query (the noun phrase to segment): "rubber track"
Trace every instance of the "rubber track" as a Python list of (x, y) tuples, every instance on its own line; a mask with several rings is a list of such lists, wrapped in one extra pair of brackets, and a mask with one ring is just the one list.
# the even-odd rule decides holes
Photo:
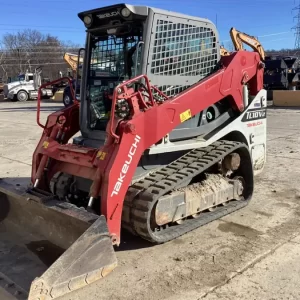
[(188, 182), (194, 177), (204, 172), (210, 167), (217, 163), (227, 155), (239, 149), (248, 147), (244, 144), (239, 142), (229, 141), (218, 141), (205, 148), (195, 149), (158, 171), (151, 174), (142, 180), (134, 184), (129, 188), (124, 201), (124, 209), (129, 210), (130, 218), (130, 224), (123, 222), (123, 227), (140, 236), (145, 239), (154, 243), (163, 243), (174, 239), (186, 233), (244, 207), (249, 203), (250, 199), (229, 202), (228, 205), (216, 207), (214, 211), (201, 213), (200, 217), (193, 219), (187, 219), (181, 224), (176, 225), (157, 231), (152, 231), (150, 224), (151, 211), (161, 196), (165, 195), (186, 182)]

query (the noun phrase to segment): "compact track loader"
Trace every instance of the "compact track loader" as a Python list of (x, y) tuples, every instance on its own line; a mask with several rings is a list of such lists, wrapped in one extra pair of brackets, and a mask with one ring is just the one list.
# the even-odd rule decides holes
[[(49, 115), (46, 123), (42, 124), (39, 117), (41, 96), (38, 100), (37, 122), (44, 130), (33, 155), (31, 184), (27, 191), (16, 191), (3, 183), (1, 187), (1, 222), (7, 231), (11, 230), (1, 242), (8, 253), (2, 251), (1, 263), (6, 262), (6, 268), (0, 269), (7, 283), (6, 291), (14, 287), (14, 292), (21, 297), (30, 285), (29, 300), (54, 299), (95, 282), (109, 273), (118, 265), (113, 246), (120, 245), (122, 228), (153, 243), (165, 243), (246, 206), (252, 197), (254, 186), (254, 175), (262, 171), (266, 160), (266, 92), (263, 88), (263, 65), (262, 49), (253, 51), (240, 50), (221, 56), (218, 33), (213, 23), (209, 20), (144, 6), (120, 4), (78, 13), (86, 28), (86, 47), (77, 54), (84, 55), (80, 99), (74, 99), (74, 104)], [(9, 264), (9, 259), (14, 259), (14, 251), (21, 255), (18, 273), (24, 273), (23, 283), (16, 282), (16, 272)], [(17, 246), (13, 243), (16, 230), (19, 234)], [(31, 285), (32, 276), (36, 277)]]

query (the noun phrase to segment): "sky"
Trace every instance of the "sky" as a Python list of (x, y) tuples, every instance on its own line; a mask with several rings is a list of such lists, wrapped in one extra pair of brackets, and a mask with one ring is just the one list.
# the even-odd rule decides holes
[[(230, 42), (229, 31), (232, 26), (238, 30), (253, 36), (259, 37), (261, 43), (265, 49), (294, 48), (295, 40), (295, 30), (290, 29), (297, 24), (297, 19), (293, 17), (300, 11), (292, 9), (300, 5), (300, 0), (137, 0), (129, 1), (125, 3), (136, 5), (146, 5), (169, 10), (199, 17), (207, 18), (214, 22), (217, 26), (220, 37), (220, 41), (226, 46)], [(82, 11), (119, 3), (119, 1), (103, 0), (15, 0), (12, 2), (2, 0), (1, 6), (0, 29), (0, 42), (3, 35), (7, 33), (14, 33), (27, 28), (35, 29), (44, 34), (48, 33), (64, 41), (71, 41), (77, 44), (84, 45), (85, 37), (85, 27), (76, 14)]]

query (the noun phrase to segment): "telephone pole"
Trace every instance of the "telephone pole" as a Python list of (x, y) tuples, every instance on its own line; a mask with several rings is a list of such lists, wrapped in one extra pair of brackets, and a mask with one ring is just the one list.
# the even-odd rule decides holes
[(297, 15), (293, 18), (297, 20), (297, 24), (293, 27), (291, 28), (296, 31), (295, 34), (295, 44), (294, 48), (297, 49), (299, 49), (300, 47), (300, 3), (299, 5), (292, 9), (292, 11), (297, 11)]

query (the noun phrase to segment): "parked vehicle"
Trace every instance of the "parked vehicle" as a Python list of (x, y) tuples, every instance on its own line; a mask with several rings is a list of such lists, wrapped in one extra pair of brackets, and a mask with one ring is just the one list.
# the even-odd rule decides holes
[[(65, 107), (67, 107), (73, 104), (73, 100), (71, 90), (69, 83), (65, 88), (63, 94), (63, 102)], [(77, 99), (80, 95), (80, 80), (77, 80), (77, 87), (76, 84), (76, 79), (73, 79), (72, 82), (72, 87), (75, 92), (75, 88), (76, 88), (76, 92), (75, 94)]]
[[(41, 77), (42, 70), (41, 67), (36, 68), (34, 73), (27, 72), (24, 74), (19, 75), (16, 79), (12, 79), (10, 83), (5, 84), (3, 88), (4, 94), (5, 97), (15, 102), (15, 100), (24, 102), (30, 99), (37, 99), (38, 93), (38, 89), (41, 85), (42, 80)], [(46, 97), (50, 97), (54, 95), (51, 88), (42, 89), (42, 95)]]

